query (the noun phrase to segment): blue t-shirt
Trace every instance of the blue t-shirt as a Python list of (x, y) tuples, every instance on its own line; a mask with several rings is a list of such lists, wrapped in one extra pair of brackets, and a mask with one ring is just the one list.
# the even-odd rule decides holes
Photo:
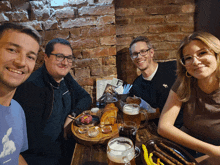
[(12, 99), (11, 104), (10, 106), (4, 106), (0, 105), (0, 165), (14, 165), (18, 164), (18, 160), (20, 152), (22, 152), (28, 149), (28, 145), (26, 129), (26, 122), (24, 113), (22, 108), (16, 101)]

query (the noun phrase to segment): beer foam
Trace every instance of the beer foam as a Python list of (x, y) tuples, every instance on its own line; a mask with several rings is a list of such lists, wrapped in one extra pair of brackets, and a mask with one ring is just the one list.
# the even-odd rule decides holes
[(120, 144), (116, 141), (114, 142), (109, 146), (111, 150), (109, 151), (108, 152), (108, 158), (112, 161), (116, 163), (126, 163), (123, 160), (123, 155), (127, 156), (127, 158), (129, 161), (133, 159), (134, 155), (134, 152), (129, 144), (123, 143), (125, 144)]
[(135, 115), (139, 114), (139, 107), (128, 106), (124, 106), (123, 111), (125, 113), (129, 115)]

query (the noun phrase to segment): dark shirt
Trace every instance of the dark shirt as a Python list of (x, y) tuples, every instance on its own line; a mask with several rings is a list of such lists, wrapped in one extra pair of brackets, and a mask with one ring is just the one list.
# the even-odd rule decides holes
[(17, 88), (14, 98), (21, 105), (24, 110), (26, 118), (27, 126), (28, 143), (29, 147), (28, 150), (21, 154), (27, 159), (29, 164), (42, 164), (35, 161), (36, 160), (42, 159), (42, 162), (46, 162), (44, 164), (48, 165), (46, 159), (53, 157), (54, 160), (60, 157), (64, 157), (66, 150), (66, 148), (60, 145), (66, 145), (73, 149), (75, 147), (67, 144), (63, 137), (63, 129), (64, 123), (68, 115), (73, 112), (77, 115), (81, 113), (85, 110), (89, 109), (92, 101), (91, 97), (73, 78), (69, 72), (63, 79), (60, 84), (56, 83), (54, 79), (49, 75), (46, 69), (45, 64), (43, 66), (31, 74), (27, 81)]
[[(151, 81), (145, 80), (142, 75), (138, 76), (133, 83), (133, 86), (129, 92), (129, 96), (134, 96), (140, 97), (144, 100), (154, 108), (159, 108), (161, 112), (163, 108), (169, 94), (169, 92), (172, 86), (176, 79), (176, 61), (170, 61), (168, 62), (159, 62), (158, 65), (158, 69), (155, 74)], [(176, 122), (176, 126), (180, 127), (182, 124), (182, 120), (181, 113)], [(155, 121), (157, 125), (157, 123), (159, 121)]]

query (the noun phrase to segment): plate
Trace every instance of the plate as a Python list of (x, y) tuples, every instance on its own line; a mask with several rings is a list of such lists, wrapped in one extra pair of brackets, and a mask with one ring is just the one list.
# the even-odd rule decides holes
[[(192, 155), (191, 155), (184, 149), (178, 145), (170, 141), (163, 139), (152, 139), (144, 143), (148, 151), (148, 155), (149, 154), (154, 151), (156, 151), (154, 145), (155, 143), (159, 149), (160, 148), (163, 152), (164, 152), (171, 156), (180, 162), (180, 163), (185, 164), (181, 159), (176, 156), (171, 152), (168, 150), (164, 148), (160, 145), (161, 142), (167, 146), (171, 149), (176, 153), (180, 155), (182, 158), (188, 162), (192, 162), (191, 165), (196, 164), (194, 165), (198, 165), (198, 164)], [(141, 156), (142, 162), (146, 165), (147, 165), (144, 159), (144, 153), (141, 146)], [(158, 158), (154, 153), (153, 156), (153, 160), (156, 164)], [(159, 160), (165, 164), (168, 164), (161, 159)]]
[(75, 120), (75, 124), (78, 126), (84, 125), (91, 126), (97, 126), (100, 122), (99, 117), (94, 115), (90, 115), (92, 116), (92, 121), (90, 123), (86, 124), (81, 122), (81, 120), (80, 120), (82, 116), (78, 118)]

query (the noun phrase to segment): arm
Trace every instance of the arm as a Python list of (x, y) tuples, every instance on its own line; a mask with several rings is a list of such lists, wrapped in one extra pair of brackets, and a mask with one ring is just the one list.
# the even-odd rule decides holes
[(64, 124), (64, 137), (67, 141), (68, 138), (69, 133), (71, 136), (71, 125), (72, 119), (67, 116), (67, 117)]
[(74, 92), (75, 103), (73, 108), (72, 106), (72, 112), (75, 112), (77, 116), (85, 110), (88, 110), (90, 108), (92, 101), (91, 97), (88, 92), (84, 89), (77, 83), (74, 83), (76, 84), (72, 84), (74, 85), (74, 89), (73, 94)]
[(21, 154), (19, 156), (19, 165), (29, 165), (27, 163)]
[(182, 145), (189, 148), (208, 155), (211, 156), (220, 156), (220, 147), (204, 142), (193, 137), (187, 134), (174, 126), (174, 123), (180, 110), (182, 103), (179, 99), (176, 93), (171, 90), (168, 97), (167, 101), (162, 111), (158, 126), (158, 133), (162, 136)]

